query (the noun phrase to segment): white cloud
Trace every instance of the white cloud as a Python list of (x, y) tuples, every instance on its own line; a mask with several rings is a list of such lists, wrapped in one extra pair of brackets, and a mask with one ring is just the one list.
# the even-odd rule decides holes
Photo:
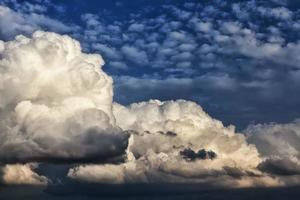
[(234, 34), (238, 33), (241, 29), (240, 24), (239, 24), (236, 22), (224, 22), (226, 23), (222, 23), (222, 25), (221, 30), (225, 32), (225, 33)]
[(185, 62), (181, 62), (177, 63), (177, 65), (176, 66), (180, 68), (187, 68), (191, 66), (191, 62), (187, 62), (189, 61)]
[(34, 13), (28, 14), (23, 13), (14, 11), (9, 8), (5, 6), (0, 6), (0, 36), (4, 38), (5, 39), (9, 39), (19, 34), (30, 34), (34, 31), (41, 28), (45, 28), (52, 31), (57, 31), (62, 33), (71, 31), (74, 27), (69, 26), (64, 24), (61, 22), (43, 15), (44, 14), (38, 14)]
[[(294, 122), (285, 124), (275, 124), (277, 123), (263, 124), (251, 125), (244, 131), (247, 135), (248, 139), (247, 139), (250, 143), (255, 144), (258, 150), (264, 158), (264, 162), (260, 163), (260, 169), (269, 173), (274, 174), (279, 176), (286, 185), (297, 185), (300, 183), (299, 179), (300, 169), (300, 150), (299, 146), (300, 142), (300, 120), (295, 120)], [(283, 176), (288, 175), (287, 178)]]
[(185, 41), (186, 40), (186, 36), (184, 32), (180, 32), (174, 31), (169, 34), (171, 39), (178, 41)]
[(16, 40), (4, 43), (1, 53), (0, 80), (0, 104), (0, 136), (1, 140), (0, 149), (0, 160), (7, 162), (38, 160), (61, 160), (72, 159), (85, 160), (86, 158), (107, 159), (123, 154), (126, 147), (127, 135), (119, 133), (123, 130), (115, 126), (111, 108), (112, 102), (112, 79), (99, 68), (105, 63), (99, 54), (88, 54), (82, 53), (78, 42), (67, 36), (62, 36), (54, 33), (40, 32), (34, 33), (31, 39), (19, 35)]
[(144, 65), (148, 63), (148, 57), (145, 51), (142, 51), (138, 49), (133, 46), (130, 46), (126, 45), (122, 47), (121, 50), (124, 56), (130, 61), (137, 64)]
[(143, 24), (138, 24), (134, 23), (136, 24), (131, 24), (128, 28), (129, 31), (138, 32), (143, 32), (145, 27), (144, 26)]
[(92, 48), (94, 48), (94, 49), (99, 51), (107, 57), (107, 59), (112, 60), (118, 60), (122, 59), (122, 56), (115, 48), (107, 46), (107, 45), (102, 44), (98, 43), (94, 43), (93, 45), (92, 43)]
[(178, 48), (179, 50), (184, 51), (192, 51), (196, 49), (196, 44), (181, 44)]
[(195, 57), (191, 54), (193, 53), (187, 52), (184, 52), (177, 54), (171, 57), (172, 60), (177, 61), (190, 61)]
[(81, 15), (81, 19), (86, 23), (88, 27), (96, 27), (102, 24), (98, 21), (98, 16), (93, 14), (88, 13), (86, 14)]
[(293, 13), (291, 11), (284, 7), (268, 8), (262, 7), (258, 7), (257, 10), (261, 15), (268, 17), (274, 17), (275, 19), (288, 20), (292, 18), (293, 17)]
[(123, 62), (114, 61), (110, 61), (112, 62), (109, 62), (110, 66), (114, 67), (115, 68), (123, 70), (127, 70), (128, 68), (127, 64)]
[[(205, 178), (220, 180), (219, 185), (224, 184), (231, 179), (229, 168), (238, 170), (242, 177), (251, 179), (251, 176), (247, 175), (247, 170), (261, 176), (260, 172), (256, 171), (255, 167), (261, 162), (255, 147), (247, 144), (243, 135), (236, 134), (233, 127), (224, 127), (220, 121), (213, 119), (206, 114), (198, 104), (182, 100), (161, 102), (156, 100), (151, 100), (148, 102), (135, 103), (125, 107), (118, 104), (114, 104), (114, 114), (116, 118), (116, 123), (124, 130), (130, 130), (131, 135), (127, 152), (128, 159), (126, 163), (119, 165), (80, 166), (70, 170), (69, 175), (71, 178), (93, 182), (107, 182), (108, 179), (112, 183), (135, 182), (202, 182), (206, 182)], [(179, 153), (184, 150), (190, 148), (195, 150), (204, 149), (213, 150), (218, 156), (214, 159), (203, 159), (192, 161), (188, 161)], [(224, 176), (224, 181), (221, 177)], [(237, 187), (242, 185), (237, 184)]]
[(198, 22), (200, 23), (195, 23), (194, 25), (196, 30), (198, 31), (207, 32), (207, 33), (211, 31), (212, 29), (212, 24), (209, 22)]

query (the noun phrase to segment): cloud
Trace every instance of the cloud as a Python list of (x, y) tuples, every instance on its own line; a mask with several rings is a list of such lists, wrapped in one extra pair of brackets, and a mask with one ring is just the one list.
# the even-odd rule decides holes
[(265, 160), (260, 164), (259, 168), (263, 171), (267, 172), (271, 174), (281, 176), (286, 176), (290, 178), (283, 178), (283, 181), (288, 185), (295, 185), (295, 179), (298, 180), (297, 176), (299, 175), (300, 171), (300, 159), (299, 161), (300, 151), (299, 147), (300, 141), (300, 125), (299, 120), (295, 120), (294, 122), (285, 124), (278, 124), (274, 123), (268, 124), (264, 124), (250, 125), (245, 131), (248, 137), (247, 140), (251, 143), (255, 145)]
[(0, 6), (0, 14), (1, 18), (0, 22), (1, 26), (1, 38), (10, 38), (13, 34), (13, 36), (20, 33), (28, 33), (26, 34), (33, 32), (33, 30), (37, 27), (27, 22), (22, 16), (8, 8), (9, 7)]
[(106, 45), (95, 43), (96, 44), (92, 44), (93, 48), (96, 50), (98, 50), (108, 58), (106, 59), (113, 60), (118, 60), (122, 59), (122, 54), (121, 56), (119, 52), (117, 52), (115, 48), (111, 48)]
[(1, 97), (0, 104), (0, 127), (1, 133), (0, 152), (0, 162), (17, 162), (40, 161), (61, 162), (72, 162), (76, 161), (85, 162), (102, 162), (122, 155), (127, 146), (127, 135), (122, 133), (121, 129), (116, 126), (111, 108), (112, 104), (112, 79), (99, 68), (105, 63), (100, 55), (82, 53), (79, 43), (67, 36), (62, 36), (54, 33), (40, 32), (34, 33), (31, 39), (19, 35), (16, 40), (10, 42), (2, 43), (0, 67), (1, 71), (0, 92)]
[(81, 19), (85, 21), (88, 27), (95, 27), (101, 25), (101, 24), (98, 20), (98, 19), (97, 15), (91, 14), (92, 13), (87, 13), (82, 15), (81, 14)]
[(109, 62), (110, 66), (111, 66), (117, 69), (126, 70), (128, 69), (128, 67), (126, 63), (115, 61), (111, 61), (113, 62)]
[(291, 18), (293, 15), (293, 13), (288, 9), (284, 7), (271, 8), (259, 7), (257, 9), (260, 14), (267, 17), (272, 17), (283, 20), (287, 20)]
[(6, 40), (11, 39), (19, 34), (24, 34), (28, 35), (32, 33), (36, 30), (43, 28), (52, 31), (57, 31), (63, 33), (70, 32), (74, 27), (66, 25), (61, 22), (54, 19), (48, 17), (42, 14), (32, 13), (28, 14), (20, 12), (16, 12), (8, 7), (0, 5), (0, 37)]
[(221, 30), (225, 32), (225, 33), (234, 34), (238, 33), (240, 30), (241, 29), (239, 24), (235, 22), (226, 22), (222, 24)]
[[(286, 2), (272, 1), (267, 5), (264, 1), (238, 1), (232, 4), (220, 1), (202, 2), (191, 1), (186, 4), (180, 3), (171, 5), (167, 2), (145, 8), (139, 7), (127, 18), (121, 18), (115, 15), (112, 21), (110, 14), (92, 15), (96, 19), (95, 26), (88, 26), (84, 39), (86, 43), (109, 44), (110, 48), (115, 50), (115, 55), (122, 55), (125, 59), (106, 63), (108, 72), (114, 76), (128, 76), (137, 79), (142, 79), (146, 78), (153, 87), (148, 91), (143, 90), (132, 95), (124, 95), (119, 93), (130, 93), (133, 89), (126, 83), (115, 90), (117, 100), (121, 103), (130, 103), (151, 98), (158, 98), (163, 100), (173, 98), (188, 98), (198, 102), (213, 115), (221, 119), (225, 122), (236, 124), (238, 128), (244, 128), (250, 121), (266, 122), (271, 121), (286, 122), (300, 116), (295, 111), (298, 97), (295, 93), (289, 99), (285, 98), (287, 93), (295, 91), (299, 85), (299, 81), (292, 82), (297, 79), (297, 70), (299, 66), (299, 56), (294, 52), (299, 52), (297, 12), (294, 8), (295, 2)], [(168, 83), (171, 78), (182, 80), (185, 91), (173, 92), (172, 84), (161, 86), (165, 89), (154, 89), (154, 82), (163, 82)], [(212, 91), (201, 85), (191, 84), (187, 88), (185, 80), (197, 84), (199, 76), (217, 77), (217, 84), (213, 84), (213, 78), (209, 79), (213, 86), (219, 85)], [(269, 103), (276, 100), (283, 107), (289, 108), (289, 112), (282, 112), (277, 103)], [(131, 26), (141, 28), (142, 32), (130, 31)], [(108, 30), (108, 26), (118, 26), (116, 31)], [(97, 50), (106, 57), (105, 53), (90, 46), (91, 51)], [(198, 99), (209, 98), (209, 102), (203, 102)], [(254, 93), (253, 98), (248, 94)], [(143, 66), (143, 71), (139, 70)]]
[[(67, 176), (74, 181), (98, 183), (160, 183), (165, 182), (180, 183), (205, 183), (218, 187), (278, 186), (296, 184), (298, 179), (292, 181), (280, 175), (298, 174), (298, 147), (297, 138), (298, 122), (286, 125), (266, 126), (250, 126), (246, 131), (250, 136), (246, 137), (242, 134), (236, 132), (234, 126), (224, 126), (222, 122), (211, 117), (195, 102), (184, 100), (167, 101), (151, 100), (124, 106), (113, 101), (112, 80), (102, 69), (104, 62), (100, 54), (84, 54), (78, 42), (66, 35), (37, 31), (31, 37), (19, 36), (13, 41), (0, 43), (0, 93), (1, 97), (0, 102), (0, 162), (4, 167), (3, 179), (8, 183), (12, 180), (26, 184), (41, 184), (47, 182), (44, 176), (33, 171), (34, 166), (27, 164), (31, 162), (48, 163), (64, 163), (69, 169)], [(178, 88), (196, 85), (204, 90), (221, 91), (228, 90), (234, 93), (236, 89), (235, 80), (226, 73), (207, 73), (195, 78), (169, 78), (165, 80), (146, 77), (142, 79), (130, 77), (121, 77), (123, 86), (132, 88), (133, 93), (120, 93), (124, 95), (139, 94), (146, 88), (154, 90), (158, 88), (164, 93), (166, 84), (172, 84), (175, 92), (182, 91)], [(273, 129), (284, 132), (289, 129), (290, 135), (281, 134), (273, 139)], [(122, 52), (134, 55), (140, 52), (129, 47)], [(279, 161), (272, 157), (276, 148)], [(18, 171), (25, 175), (18, 178)], [(121, 85), (117, 78), (117, 88)], [(256, 134), (262, 130), (265, 134)]]
[(97, 183), (116, 184), (120, 184), (124, 182), (124, 168), (116, 165), (82, 165), (77, 167), (76, 167), (69, 170), (68, 175), (71, 179), (72, 178), (90, 183)]
[(27, 184), (34, 185), (47, 185), (49, 181), (45, 176), (40, 176), (32, 170), (37, 167), (37, 165), (32, 163), (29, 164), (27, 164), (21, 165), (23, 164), (6, 165), (2, 167), (0, 167), (0, 172), (1, 176), (0, 179), (0, 183), (1, 181), (5, 184), (10, 185), (23, 185)]
[(135, 24), (131, 24), (128, 28), (129, 31), (137, 32), (141, 32), (144, 31), (144, 27), (145, 28), (143, 24), (139, 24), (133, 23)]
[(132, 46), (131, 46), (126, 45), (121, 48), (121, 51), (126, 58), (130, 61), (137, 64), (144, 65), (148, 63), (148, 59), (147, 55), (144, 51), (140, 51), (140, 50)]
[[(234, 133), (234, 127), (224, 127), (220, 121), (213, 119), (206, 114), (198, 104), (182, 100), (161, 102), (156, 100), (132, 104), (127, 107), (122, 106), (118, 104), (114, 104), (113, 110), (116, 118), (116, 124), (124, 130), (127, 130), (130, 135), (127, 151), (127, 162), (117, 165), (88, 165), (75, 167), (69, 171), (68, 176), (73, 179), (77, 179), (82, 181), (106, 183), (109, 179), (110, 183), (159, 182), (215, 182), (218, 178), (220, 186), (225, 186), (228, 180), (234, 181), (236, 174), (232, 171), (238, 171), (238, 176), (242, 178), (251, 179), (252, 176), (250, 171), (257, 176), (265, 176), (255, 169), (260, 162), (260, 159), (255, 147), (247, 144), (243, 135)], [(194, 155), (200, 159), (186, 159), (191, 154), (186, 152), (188, 148), (200, 150)], [(211, 149), (211, 151), (207, 151), (203, 149)]]
[(209, 22), (197, 22), (199, 23), (194, 23), (195, 27), (196, 30), (198, 31), (207, 32), (211, 31), (212, 27), (212, 24)]
[[(217, 91), (221, 96), (200, 87), (191, 85), (186, 91), (173, 94), (173, 98), (188, 98), (198, 102), (213, 115), (227, 122), (233, 123), (242, 128), (253, 119), (260, 122), (275, 121), (287, 121), (299, 116), (294, 111), (297, 106), (297, 94), (287, 100), (284, 93), (289, 90), (294, 91), (299, 85), (296, 72), (299, 67), (299, 61), (297, 53), (299, 49), (298, 38), (299, 23), (297, 17), (297, 12), (294, 8), (299, 5), (293, 1), (272, 1), (268, 4), (260, 1), (238, 1), (232, 4), (220, 1), (204, 2), (196, 2), (180, 3), (171, 5), (165, 2), (144, 7), (140, 4), (133, 10), (128, 8), (126, 3), (122, 7), (122, 12), (128, 14), (126, 18), (118, 16), (118, 9), (109, 11), (104, 9), (96, 13), (80, 13), (84, 10), (78, 10), (81, 21), (74, 21), (78, 26), (73, 24), (69, 9), (65, 9), (66, 17), (61, 23), (55, 18), (61, 15), (50, 1), (20, 2), (14, 2), (5, 1), (1, 2), (2, 7), (8, 9), (3, 16), (1, 38), (7, 40), (20, 33), (28, 35), (37, 29), (49, 30), (61, 33), (67, 33), (80, 40), (85, 52), (96, 52), (102, 54), (107, 61), (105, 68), (109, 74), (116, 76), (127, 75), (139, 79), (146, 76), (150, 79), (167, 80), (171, 78), (188, 79), (192, 82), (197, 82), (197, 77), (205, 75), (216, 77), (222, 74), (229, 77), (230, 81), (224, 80), (231, 86), (235, 85), (236, 93), (233, 95), (231, 90), (226, 87)], [(163, 99), (171, 94), (161, 94), (160, 89), (151, 92), (143, 91), (144, 100), (153, 97)], [(278, 115), (282, 113), (275, 104), (267, 104), (266, 98), (274, 99), (274, 94), (283, 107), (289, 107), (289, 112)], [(139, 94), (125, 96), (120, 103), (131, 103), (141, 99)], [(256, 100), (242, 101), (235, 100), (249, 92), (255, 93)], [(269, 107), (275, 113), (263, 112), (258, 112)], [(209, 98), (210, 103), (205, 104), (198, 99)], [(215, 106), (224, 107), (223, 114), (214, 115), (221, 111)], [(267, 71), (273, 71), (267, 76), (262, 76)], [(173, 90), (171, 84), (164, 89)], [(251, 109), (251, 113), (242, 111), (247, 109)], [(131, 92), (129, 88), (124, 93)], [(144, 68), (141, 72), (140, 67)], [(224, 101), (220, 102), (221, 97)]]

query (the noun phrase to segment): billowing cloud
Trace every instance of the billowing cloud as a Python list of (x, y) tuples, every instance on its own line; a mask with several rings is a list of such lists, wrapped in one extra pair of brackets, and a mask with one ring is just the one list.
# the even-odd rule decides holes
[(258, 150), (261, 154), (263, 158), (263, 162), (259, 164), (259, 169), (266, 172), (283, 177), (282, 179), (289, 185), (299, 184), (300, 166), (300, 147), (300, 120), (295, 120), (294, 122), (285, 124), (278, 124), (274, 123), (268, 124), (264, 124), (250, 125), (245, 131), (248, 137), (248, 141), (253, 144), (255, 144)]
[(25, 165), (20, 164), (6, 165), (2, 167), (0, 167), (0, 172), (1, 176), (0, 181), (1, 182), (5, 184), (16, 185), (24, 184), (39, 185), (45, 185), (50, 181), (44, 176), (40, 176), (32, 170), (37, 167), (39, 167), (35, 164), (31, 163), (28, 164), (23, 164)]
[[(200, 106), (192, 102), (182, 100), (162, 102), (153, 100), (152, 101), (132, 104), (127, 107), (118, 104), (114, 104), (113, 110), (116, 118), (116, 124), (131, 135), (129, 141), (129, 145), (127, 151), (127, 162), (119, 165), (110, 165), (110, 164), (98, 166), (92, 165), (80, 166), (70, 170), (68, 175), (72, 178), (90, 182), (100, 182), (104, 183), (109, 180), (114, 183), (147, 182), (208, 182), (215, 185), (219, 179), (219, 185), (226, 185), (227, 181), (234, 181), (235, 177), (243, 178), (251, 180), (255, 177), (258, 179), (262, 178), (266, 175), (255, 169), (261, 161), (255, 146), (247, 144), (244, 136), (235, 132), (233, 127), (224, 127), (220, 121), (213, 119), (204, 112)], [(187, 149), (195, 154), (195, 159), (187, 159)], [(243, 187), (239, 183), (235, 183), (237, 187)], [(273, 180), (276, 186), (277, 181)]]
[(0, 133), (0, 162), (22, 162), (44, 160), (60, 161), (65, 160), (100, 161), (122, 155), (127, 146), (127, 134), (121, 134), (122, 130), (115, 126), (115, 120), (112, 113), (112, 79), (103, 72), (100, 68), (104, 63), (100, 55), (82, 53), (79, 43), (67, 36), (62, 36), (53, 33), (35, 32), (31, 39), (23, 36), (18, 36), (15, 41), (1, 43), (0, 77)]

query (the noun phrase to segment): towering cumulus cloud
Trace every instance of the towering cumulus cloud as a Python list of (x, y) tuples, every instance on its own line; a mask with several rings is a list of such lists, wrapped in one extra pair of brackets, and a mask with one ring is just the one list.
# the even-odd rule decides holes
[[(41, 184), (52, 183), (45, 177), (37, 174), (34, 170), (39, 165), (31, 163), (56, 163), (73, 164), (67, 175), (70, 179), (82, 181), (102, 183), (165, 182), (188, 182), (207, 183), (218, 186), (244, 187), (251, 186), (275, 186), (283, 184), (282, 180), (269, 175), (274, 173), (265, 165), (266, 159), (261, 157), (255, 145), (248, 144), (244, 135), (236, 133), (233, 126), (226, 127), (219, 121), (212, 118), (204, 112), (200, 106), (193, 102), (182, 100), (161, 102), (156, 100), (151, 100), (147, 102), (135, 103), (126, 107), (113, 102), (112, 79), (102, 71), (101, 67), (104, 63), (100, 55), (82, 53), (79, 43), (67, 36), (38, 31), (33, 34), (31, 38), (19, 36), (12, 42), (0, 42), (0, 161), (2, 181), (8, 184), (17, 183)], [(255, 140), (254, 144), (259, 145), (261, 140)]]
[(81, 52), (80, 44), (76, 41), (67, 36), (62, 36), (53, 33), (35, 32), (31, 39), (20, 35), (13, 41), (0, 44), (0, 161), (5, 163), (16, 162), (41, 161), (60, 161), (85, 160), (102, 161), (122, 155), (127, 146), (127, 134), (121, 134), (121, 129), (115, 126), (115, 120), (112, 113), (112, 79), (103, 72), (100, 67), (104, 64), (101, 56), (93, 54), (85, 54)]

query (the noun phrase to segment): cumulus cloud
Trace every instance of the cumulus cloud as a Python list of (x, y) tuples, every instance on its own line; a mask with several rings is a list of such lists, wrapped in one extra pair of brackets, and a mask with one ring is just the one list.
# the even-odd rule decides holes
[[(116, 124), (131, 135), (129, 141), (129, 145), (127, 149), (127, 162), (119, 165), (103, 165), (99, 166), (89, 165), (76, 167), (68, 172), (70, 178), (93, 182), (106, 182), (110, 179), (112, 183), (143, 182), (201, 182), (205, 181), (214, 182), (220, 177), (225, 178), (218, 185), (225, 184), (226, 181), (234, 180), (234, 176), (249, 179), (253, 176), (263, 177), (264, 175), (256, 170), (257, 165), (261, 162), (255, 146), (248, 145), (243, 135), (235, 133), (234, 127), (224, 127), (221, 122), (212, 118), (205, 113), (200, 106), (192, 102), (182, 100), (161, 102), (152, 100), (148, 102), (135, 103), (126, 107), (118, 104), (114, 104), (113, 111), (116, 118)], [(197, 154), (192, 150), (187, 151), (188, 148), (193, 149), (198, 149)], [(194, 154), (195, 159), (187, 159), (187, 155), (192, 158)], [(113, 171), (116, 173), (107, 173)]]
[(32, 170), (38, 166), (36, 164), (30, 163), (28, 164), (23, 164), (25, 165), (20, 164), (6, 165), (2, 167), (0, 167), (0, 175), (1, 173), (0, 182), (1, 180), (4, 184), (13, 185), (27, 184), (34, 185), (44, 185), (48, 184), (49, 180), (44, 176), (40, 176)]
[(121, 134), (122, 130), (115, 126), (115, 120), (112, 113), (112, 79), (99, 68), (105, 63), (99, 55), (82, 53), (79, 43), (67, 36), (61, 36), (57, 34), (44, 32), (35, 32), (31, 39), (20, 35), (14, 41), (2, 43), (0, 66), (1, 71), (0, 92), (0, 127), (1, 133), (0, 152), (0, 162), (14, 162), (18, 161), (25, 162), (32, 160), (45, 160), (49, 159), (53, 161), (68, 160), (94, 160), (99, 161), (122, 155), (127, 146), (127, 134)]
[(300, 142), (300, 120), (295, 120), (294, 122), (285, 124), (278, 124), (274, 123), (268, 124), (264, 124), (250, 125), (245, 131), (248, 137), (248, 141), (253, 144), (255, 144), (258, 150), (263, 157), (263, 162), (259, 166), (260, 169), (271, 174), (281, 176), (288, 176), (283, 178), (284, 182), (289, 185), (297, 184), (299, 183), (300, 163), (300, 150), (299, 146)]

